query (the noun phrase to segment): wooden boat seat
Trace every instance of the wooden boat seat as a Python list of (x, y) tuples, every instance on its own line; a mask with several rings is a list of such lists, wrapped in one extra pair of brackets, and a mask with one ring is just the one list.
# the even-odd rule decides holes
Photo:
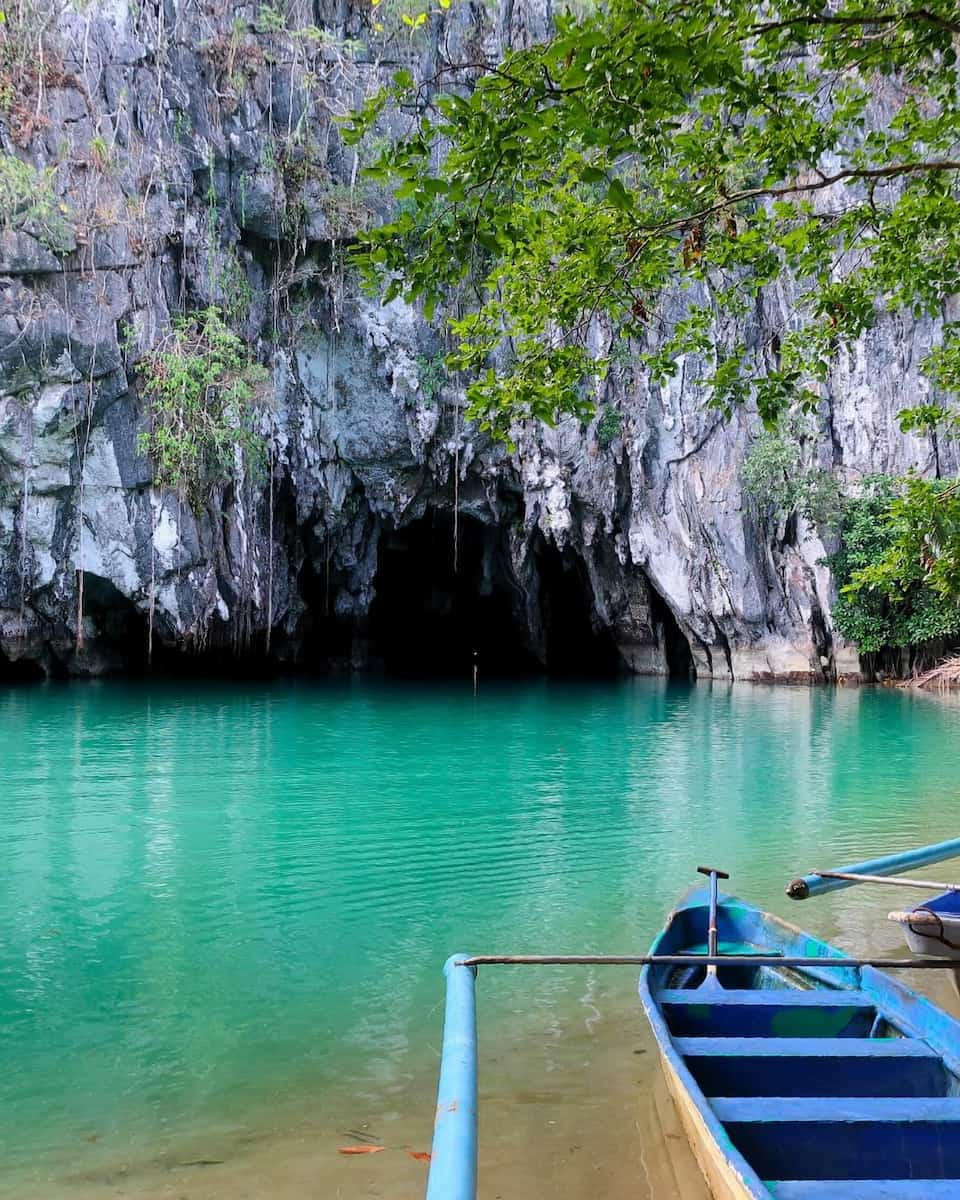
[(876, 1014), (875, 1001), (863, 991), (836, 989), (812, 989), (808, 991), (785, 989), (712, 991), (708, 996), (694, 990), (663, 990), (659, 995), (662, 1012), (674, 1037), (863, 1037), (869, 1036)]
[(658, 993), (661, 1003), (674, 1004), (687, 1004), (700, 1006), (729, 1005), (808, 1007), (838, 1006), (873, 1007), (874, 1001), (868, 993), (851, 989), (822, 989), (798, 990), (785, 988), (760, 990), (756, 989), (738, 990), (731, 989), (712, 991), (708, 997), (692, 988), (671, 990), (666, 989)]
[(877, 1180), (829, 1180), (765, 1181), (775, 1200), (955, 1200), (960, 1193), (960, 1179), (927, 1179), (893, 1180), (881, 1179)]
[(675, 1045), (705, 1096), (814, 1097), (945, 1097), (951, 1089), (951, 1078), (938, 1054), (922, 1041), (905, 1038), (842, 1038), (804, 1037), (788, 1038), (692, 1037), (675, 1039)]
[[(857, 1123), (893, 1122), (900, 1123), (910, 1122), (939, 1123), (960, 1121), (960, 1097), (908, 1098), (857, 1098), (838, 1106), (836, 1097), (717, 1097), (709, 1101), (720, 1120), (726, 1124), (784, 1122), (825, 1122), (844, 1126)], [(960, 1135), (959, 1125), (951, 1136)]]
[(951, 1181), (954, 1196), (960, 1195), (960, 1097), (891, 1098), (783, 1097), (712, 1097), (709, 1102), (734, 1146), (747, 1158), (761, 1179), (785, 1180), (860, 1181), (867, 1172), (872, 1178), (909, 1179), (918, 1173)]
[(684, 1056), (717, 1055), (727, 1057), (737, 1057), (745, 1055), (778, 1057), (797, 1056), (859, 1058), (884, 1057), (940, 1059), (939, 1055), (923, 1041), (906, 1037), (884, 1038), (850, 1039), (840, 1043), (830, 1038), (708, 1038), (676, 1038), (674, 1043)]

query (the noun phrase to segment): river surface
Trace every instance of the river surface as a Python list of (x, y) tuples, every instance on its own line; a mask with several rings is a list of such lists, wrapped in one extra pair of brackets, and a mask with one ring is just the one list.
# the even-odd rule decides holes
[[(0, 1195), (25, 1200), (329, 1198), (412, 1200), (422, 1194), (429, 1145), (442, 1013), (441, 965), (449, 952), (643, 952), (702, 861), (731, 871), (730, 888), (856, 950), (893, 951), (900, 934), (882, 918), (902, 897), (888, 889), (858, 889), (792, 906), (782, 888), (794, 874), (960, 833), (960, 707), (933, 697), (894, 691), (664, 685), (640, 680), (603, 684), (528, 683), (468, 688), (361, 683), (224, 685), (91, 683), (0, 690)], [(480, 972), (482, 1196), (489, 1200), (699, 1199), (704, 1193), (661, 1087), (631, 968), (495, 968)], [(377, 1154), (340, 1155), (341, 1147), (384, 1145)]]

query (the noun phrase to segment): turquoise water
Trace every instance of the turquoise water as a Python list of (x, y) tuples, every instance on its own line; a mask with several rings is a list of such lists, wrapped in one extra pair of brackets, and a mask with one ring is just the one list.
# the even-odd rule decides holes
[[(150, 1173), (207, 1159), (214, 1173), (227, 1152), (304, 1129), (327, 1156), (311, 1160), (312, 1195), (405, 1195), (419, 1191), (420, 1175), (338, 1191), (324, 1189), (324, 1172), (354, 1170), (353, 1181), (374, 1179), (374, 1162), (338, 1160), (336, 1146), (368, 1136), (421, 1149), (428, 1143), (442, 1001), (439, 967), (449, 952), (640, 952), (702, 860), (730, 869), (737, 890), (847, 944), (892, 949), (898, 936), (882, 921), (891, 897), (856, 891), (790, 908), (782, 885), (803, 870), (957, 834), (960, 708), (934, 698), (890, 691), (685, 687), (630, 681), (600, 685), (530, 684), (470, 689), (357, 683), (219, 686), (91, 684), (0, 691), (0, 1027), (0, 1191), (21, 1196), (30, 1182), (50, 1196), (115, 1184), (119, 1169), (134, 1194), (149, 1192)], [(617, 1049), (615, 1013), (633, 1013), (633, 979), (565, 969), (520, 976), (515, 969), (481, 978), (481, 1029), (492, 1059), (507, 1046), (516, 1059), (486, 1078), (504, 1103), (516, 1101), (526, 1055), (547, 1072), (544, 1046), (570, 1045), (571, 1063), (600, 1063)], [(531, 1086), (536, 1117), (547, 1128), (552, 1079)], [(517, 1133), (492, 1121), (483, 1134), (492, 1156)]]

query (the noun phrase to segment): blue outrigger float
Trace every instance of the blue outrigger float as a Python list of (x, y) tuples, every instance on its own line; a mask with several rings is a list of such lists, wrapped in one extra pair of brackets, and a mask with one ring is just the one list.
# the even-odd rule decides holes
[(694, 891), (674, 910), (647, 956), (454, 956), (446, 963), (447, 993), (442, 1064), (427, 1200), (476, 1200), (477, 1056), (474, 987), (478, 966), (497, 963), (583, 963), (640, 965), (640, 997), (657, 1041), (667, 1081), (702, 1172), (716, 1200), (958, 1200), (960, 1196), (960, 1023), (880, 969), (955, 966), (949, 959), (855, 959), (743, 901), (718, 894), (719, 871), (701, 867), (711, 886)]

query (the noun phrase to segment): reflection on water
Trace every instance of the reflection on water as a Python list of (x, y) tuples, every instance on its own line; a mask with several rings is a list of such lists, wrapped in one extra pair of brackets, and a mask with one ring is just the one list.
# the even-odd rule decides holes
[[(4, 935), (0, 947), (0, 1151), (9, 1195), (118, 1195), (211, 1195), (272, 1195), (417, 1196), (424, 1169), (405, 1153), (428, 1144), (442, 1002), (439, 969), (448, 952), (640, 952), (702, 860), (730, 869), (736, 890), (851, 947), (893, 950), (900, 935), (883, 921), (889, 897), (859, 889), (792, 907), (782, 894), (787, 878), (807, 870), (957, 834), (958, 707), (900, 692), (668, 686), (634, 680), (613, 685), (520, 685), (481, 691), (360, 684), (239, 687), (95, 684), (0, 692), (0, 906)], [(647, 1113), (653, 1066), (630, 971), (488, 969), (480, 979), (484, 1082), (484, 1172), (505, 1195), (563, 1197), (634, 1194), (664, 1131)], [(390, 1141), (387, 1152), (347, 1161), (335, 1154), (345, 1137), (368, 1134)], [(674, 1185), (660, 1182), (650, 1194), (668, 1197)]]

